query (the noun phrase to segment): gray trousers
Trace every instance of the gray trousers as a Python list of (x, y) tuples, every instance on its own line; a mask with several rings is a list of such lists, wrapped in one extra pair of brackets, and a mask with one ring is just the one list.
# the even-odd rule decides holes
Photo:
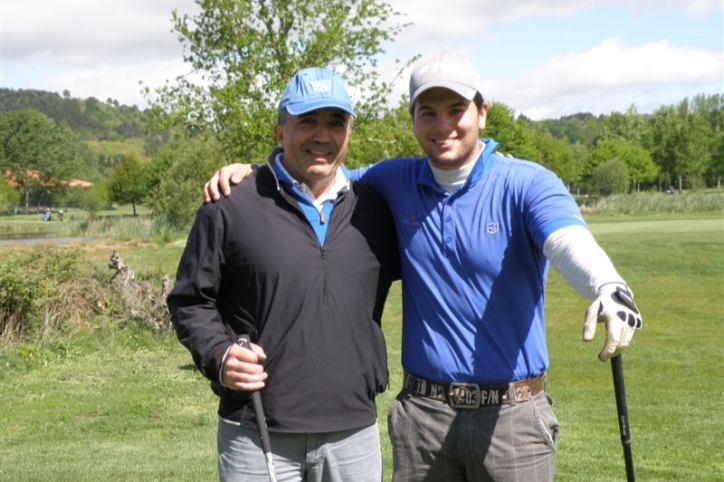
[[(380, 482), (382, 478), (382, 467), (379, 429), (376, 423), (368, 427), (338, 432), (315, 434), (296, 434), (270, 433), (270, 440), (276, 475), (278, 482)], [(268, 482), (269, 478), (266, 462), (262, 449), (258, 432), (220, 418), (217, 433), (218, 467), (220, 482)]]
[(477, 409), (453, 409), (447, 403), (417, 396), (403, 390), (391, 405), (388, 420), (389, 434), (393, 449), (394, 468), (393, 482), (553, 482), (555, 465), (555, 449), (559, 431), (559, 424), (551, 409), (552, 399), (543, 391), (526, 401), (511, 405), (484, 407)]

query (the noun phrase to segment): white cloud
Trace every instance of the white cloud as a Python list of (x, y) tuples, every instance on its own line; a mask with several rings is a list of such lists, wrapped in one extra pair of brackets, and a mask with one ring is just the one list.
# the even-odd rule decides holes
[[(518, 110), (533, 119), (551, 117), (563, 106), (571, 106), (567, 113), (580, 112), (579, 105), (594, 105), (601, 109), (597, 113), (609, 111), (611, 107), (610, 103), (613, 98), (625, 98), (628, 104), (636, 103), (637, 96), (656, 89), (669, 89), (675, 86), (685, 87), (695, 92), (697, 88), (723, 82), (724, 54), (719, 51), (708, 51), (676, 46), (664, 41), (637, 46), (625, 46), (617, 39), (610, 39), (585, 52), (557, 56), (513, 79), (489, 79), (483, 82), (487, 87), (489, 96), (510, 106), (517, 106)], [(627, 106), (616, 105), (620, 110)]]
[(153, 89), (164, 84), (166, 80), (172, 80), (176, 77), (187, 72), (188, 67), (179, 61), (158, 62), (154, 61), (146, 61), (132, 64), (98, 64), (86, 68), (62, 69), (47, 74), (32, 88), (56, 92), (67, 89), (73, 97), (80, 98), (94, 97), (99, 100), (104, 101), (109, 98), (117, 100), (122, 104), (139, 106), (144, 109), (147, 104), (141, 92), (142, 87), (140, 83)]
[(147, 85), (155, 88), (189, 70), (182, 61), (182, 46), (172, 32), (171, 12), (176, 9), (183, 13), (195, 11), (194, 0), (72, 0), (61, 2), (53, 0), (2, 0), (2, 67), (0, 81), (3, 87), (38, 89), (59, 92), (66, 89), (75, 97), (95, 97), (100, 100), (115, 99), (124, 104), (145, 105), (139, 86), (140, 79)]
[[(403, 20), (414, 24), (400, 35), (399, 42), (407, 48), (415, 48), (419, 51), (426, 51), (458, 45), (461, 38), (484, 38), (488, 27), (526, 18), (560, 17), (600, 7), (614, 7), (619, 6), (639, 14), (649, 11), (669, 7), (685, 12), (689, 15), (704, 15), (723, 8), (721, 0), (514, 0), (510, 1), (490, 0), (389, 0), (393, 8), (404, 15)], [(436, 44), (440, 47), (427, 47)], [(474, 48), (473, 44), (467, 48)]]
[[(684, 86), (696, 89), (704, 83), (722, 80), (722, 53), (685, 46), (671, 37), (646, 38), (645, 45), (624, 45), (618, 40), (592, 40), (599, 45), (592, 48), (581, 47), (568, 53), (536, 53), (539, 57), (519, 55), (530, 49), (505, 36), (508, 27), (521, 18), (544, 22), (550, 17), (564, 17), (603, 6), (614, 7), (640, 15), (668, 8), (686, 15), (702, 15), (722, 9), (721, 0), (521, 0), (505, 2), (497, 0), (391, 0), (393, 8), (407, 14), (403, 21), (412, 21), (415, 25), (403, 31), (395, 45), (389, 46), (390, 57), (406, 60), (418, 53), (444, 49), (458, 50), (477, 62), (494, 62), (509, 69), (509, 73), (493, 72), (478, 65), (480, 72), (489, 75), (486, 95), (530, 116), (560, 115), (561, 109), (589, 110), (606, 101), (612, 104), (623, 98), (630, 103), (642, 91)], [(193, 0), (0, 0), (1, 38), (0, 84), (4, 87), (57, 91), (68, 89), (74, 97), (113, 98), (124, 104), (146, 105), (140, 93), (139, 80), (153, 89), (189, 70), (182, 58), (182, 47), (172, 29), (171, 12), (194, 13), (199, 7)], [(409, 72), (404, 72), (397, 84), (397, 95), (405, 94)], [(380, 59), (380, 71), (387, 73), (396, 71), (389, 58)], [(703, 31), (695, 33), (721, 40), (721, 32)], [(507, 47), (494, 59), (488, 58), (501, 44)], [(610, 96), (612, 92), (620, 94), (616, 99)]]
[(57, 64), (80, 65), (101, 61), (113, 62), (118, 61), (130, 62), (135, 59), (156, 58), (180, 54), (179, 43), (171, 32), (171, 13), (173, 9), (191, 8), (192, 0), (155, 0), (151, 1), (133, 0), (80, 0), (59, 2), (52, 0), (3, 0), (3, 62), (36, 61), (53, 62)]

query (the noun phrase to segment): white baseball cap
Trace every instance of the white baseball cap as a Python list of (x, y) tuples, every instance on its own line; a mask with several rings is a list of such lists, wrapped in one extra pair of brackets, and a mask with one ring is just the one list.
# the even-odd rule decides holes
[(424, 57), (416, 63), (410, 78), (409, 92), (410, 96), (410, 104), (412, 105), (420, 94), (432, 88), (439, 87), (445, 88), (453, 91), (466, 99), (472, 100), (479, 91), (479, 77), (476, 69), (465, 57), (452, 52), (440, 51)]

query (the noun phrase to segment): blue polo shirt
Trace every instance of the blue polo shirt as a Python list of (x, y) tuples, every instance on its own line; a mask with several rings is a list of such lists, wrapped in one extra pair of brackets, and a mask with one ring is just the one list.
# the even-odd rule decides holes
[(386, 199), (395, 221), (402, 261), (403, 317), (402, 363), (405, 370), (413, 375), (437, 382), (474, 382), (485, 385), (506, 383), (543, 374), (549, 365), (543, 314), (545, 284), (549, 264), (542, 251), (544, 241), (550, 233), (564, 226), (585, 225), (577, 205), (557, 175), (537, 164), (496, 154), (496, 141), (485, 139), (485, 146), (466, 183), (451, 195), (436, 184), (427, 158), (391, 159), (351, 173), (352, 177), (373, 187)]

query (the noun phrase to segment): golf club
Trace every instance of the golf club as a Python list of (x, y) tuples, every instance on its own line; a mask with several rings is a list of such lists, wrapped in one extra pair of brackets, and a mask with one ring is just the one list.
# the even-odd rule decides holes
[(634, 482), (635, 480), (632, 454), (630, 430), (624, 380), (622, 358), (620, 354), (611, 359), (612, 370), (615, 394), (618, 418), (621, 441), (623, 446), (626, 472), (627, 482)]
[[(252, 393), (252, 401), (257, 423), (263, 451), (266, 461), (270, 482), (277, 482), (271, 450), (270, 439), (266, 422), (261, 398), (259, 390)], [(251, 349), (250, 340), (248, 335), (242, 335), (237, 339), (237, 344), (247, 349)]]

